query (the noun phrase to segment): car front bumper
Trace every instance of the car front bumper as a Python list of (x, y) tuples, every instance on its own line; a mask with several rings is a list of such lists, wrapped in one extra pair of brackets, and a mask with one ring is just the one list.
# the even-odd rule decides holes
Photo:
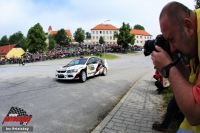
[(61, 80), (78, 80), (79, 78), (79, 73), (57, 73), (56, 71), (55, 75), (56, 79)]

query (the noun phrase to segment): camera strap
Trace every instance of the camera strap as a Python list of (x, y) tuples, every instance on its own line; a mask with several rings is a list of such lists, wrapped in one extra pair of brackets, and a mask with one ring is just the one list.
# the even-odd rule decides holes
[(172, 63), (174, 66), (179, 62), (182, 57), (180, 55), (177, 59), (172, 62)]

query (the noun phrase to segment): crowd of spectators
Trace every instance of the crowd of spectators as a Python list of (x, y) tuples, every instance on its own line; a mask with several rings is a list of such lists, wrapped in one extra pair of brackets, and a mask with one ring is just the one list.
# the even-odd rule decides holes
[[(115, 44), (109, 44), (104, 47), (104, 46), (100, 44), (92, 45), (81, 44), (79, 45), (73, 45), (62, 47), (64, 46), (57, 46), (56, 48), (42, 52), (37, 52), (33, 53), (27, 52), (20, 57), (6, 58), (3, 60), (0, 59), (0, 65), (8, 63), (9, 64), (15, 64), (20, 62), (21, 61), (27, 63), (41, 61), (49, 60), (53, 60), (63, 58), (79, 56), (89, 55), (98, 53), (109, 52), (124, 52), (123, 48)], [(130, 45), (129, 50), (139, 50), (135, 47)]]

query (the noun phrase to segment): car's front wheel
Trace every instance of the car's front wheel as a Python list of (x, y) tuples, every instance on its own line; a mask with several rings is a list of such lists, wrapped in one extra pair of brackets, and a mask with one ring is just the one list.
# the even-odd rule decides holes
[(82, 72), (81, 70), (80, 76), (80, 80), (81, 82), (85, 82), (87, 78), (86, 72), (83, 70)]

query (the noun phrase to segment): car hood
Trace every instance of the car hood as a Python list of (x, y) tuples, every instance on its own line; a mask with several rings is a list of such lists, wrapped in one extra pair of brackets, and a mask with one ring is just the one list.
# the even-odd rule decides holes
[(77, 69), (81, 69), (85, 67), (85, 65), (76, 65), (72, 66), (64, 66), (57, 69), (58, 70), (62, 70), (60, 71), (64, 70), (68, 70)]

